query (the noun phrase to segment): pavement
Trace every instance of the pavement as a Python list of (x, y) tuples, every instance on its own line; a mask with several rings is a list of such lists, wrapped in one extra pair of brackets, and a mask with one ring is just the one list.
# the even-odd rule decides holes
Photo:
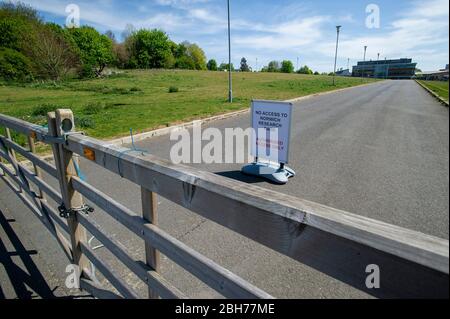
[[(384, 81), (369, 85), (302, 100), (294, 105), (289, 164), (298, 175), (282, 186), (239, 174), (242, 164), (195, 164), (202, 169), (347, 211), (446, 239), (449, 237), (449, 111), (413, 81)], [(159, 200), (159, 223), (161, 228), (206, 256), (278, 298), (366, 298), (370, 296), (311, 268), (275, 252), (164, 199)], [(50, 290), (57, 288), (55, 297), (78, 298), (77, 293), (64, 287), (66, 259), (48, 233), (5, 185), (0, 181), (0, 210), (4, 216), (2, 226), (4, 230), (8, 219), (17, 229), (17, 238), (24, 243), (31, 256), (40, 262), (35, 262), (43, 278), (51, 280), (46, 283)], [(88, 182), (140, 214), (140, 192), (137, 186), (87, 161), (82, 161), (80, 166)], [(161, 274), (191, 298), (217, 298), (221, 296), (163, 256)], [(133, 257), (143, 260), (143, 242), (99, 209), (91, 216), (110, 234), (125, 245)], [(171, 146), (175, 143), (166, 135), (138, 142), (137, 146), (163, 158), (169, 158)], [(140, 281), (111, 256), (103, 247), (98, 252), (140, 293), (145, 294), (145, 288)], [(0, 267), (0, 297), (13, 298), (20, 296), (3, 261)], [(204, 126), (223, 129), (238, 127), (247, 128), (250, 124), (249, 113), (238, 117), (211, 122)], [(0, 242), (10, 242), (9, 236), (0, 228)], [(18, 249), (10, 244), (5, 250), (10, 254)], [(28, 287), (38, 298), (47, 295)]]

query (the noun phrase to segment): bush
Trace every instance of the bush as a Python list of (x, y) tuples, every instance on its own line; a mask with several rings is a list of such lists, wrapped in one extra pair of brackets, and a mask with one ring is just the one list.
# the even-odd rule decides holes
[(80, 128), (95, 128), (96, 124), (95, 125), (95, 121), (88, 117), (75, 117), (75, 125)]
[(23, 81), (29, 81), (33, 78), (32, 74), (32, 70), (31, 61), (25, 56), (21, 53), (12, 49), (4, 48), (0, 50), (0, 77), (6, 80)]
[(131, 89), (130, 87), (130, 92), (141, 92), (142, 90), (138, 87), (132, 87)]
[(175, 93), (179, 91), (178, 87), (172, 86), (170, 87), (169, 88), (169, 93)]
[(312, 75), (313, 73), (313, 72), (309, 67), (305, 65), (306, 66), (301, 67), (297, 72), (299, 74), (303, 74)]
[(62, 107), (50, 104), (42, 104), (33, 108), (31, 114), (33, 116), (45, 116), (48, 114), (46, 113), (52, 112), (59, 108), (61, 108)]
[(83, 107), (83, 113), (87, 115), (91, 115), (100, 113), (104, 108), (102, 104), (98, 102), (96, 103), (90, 103)]

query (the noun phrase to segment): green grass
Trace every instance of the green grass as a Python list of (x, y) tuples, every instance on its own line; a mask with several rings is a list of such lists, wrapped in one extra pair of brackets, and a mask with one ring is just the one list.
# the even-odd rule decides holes
[(449, 82), (447, 81), (424, 81), (422, 80), (418, 82), (420, 82), (442, 98), (446, 101), (448, 102), (449, 100)]
[[(228, 86), (228, 75), (224, 72), (165, 70), (133, 70), (106, 79), (78, 80), (57, 83), (53, 82), (35, 83), (24, 85), (14, 85), (0, 84), (0, 112), (39, 124), (45, 124), (45, 113), (51, 108), (71, 108), (77, 120), (78, 128), (97, 138), (112, 138), (127, 135), (131, 127), (137, 133), (182, 122), (242, 109), (249, 107), (251, 99), (260, 99), (283, 100), (336, 89), (358, 85), (364, 83), (358, 78), (336, 78), (336, 86), (332, 86), (332, 78), (327, 76), (315, 76), (292, 74), (264, 73), (233, 73), (234, 104), (227, 103)], [(365, 83), (374, 80), (364, 79)]]

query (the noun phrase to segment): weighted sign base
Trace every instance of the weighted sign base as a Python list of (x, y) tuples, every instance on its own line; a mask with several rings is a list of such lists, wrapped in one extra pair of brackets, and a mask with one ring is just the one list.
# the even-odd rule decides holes
[(295, 171), (290, 168), (286, 166), (283, 167), (278, 164), (267, 163), (255, 162), (256, 163), (249, 164), (245, 166), (241, 170), (243, 174), (261, 177), (271, 181), (278, 184), (286, 184), (288, 181), (288, 179), (295, 176)]

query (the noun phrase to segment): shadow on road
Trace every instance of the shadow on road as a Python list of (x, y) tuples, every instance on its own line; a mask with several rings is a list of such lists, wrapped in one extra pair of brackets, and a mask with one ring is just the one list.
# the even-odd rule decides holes
[(240, 171), (225, 171), (223, 172), (216, 172), (215, 174), (232, 179), (250, 184), (265, 183), (276, 185), (276, 183), (266, 179), (254, 176), (246, 175), (244, 174)]
[[(0, 225), (6, 235), (6, 238), (0, 238), (0, 262), (3, 266), (16, 295), (16, 298), (21, 299), (44, 298), (56, 298), (54, 292), (58, 287), (51, 289), (48, 285), (45, 279), (32, 258), (32, 256), (39, 253), (35, 250), (27, 250), (22, 243), (11, 225), (15, 220), (6, 218), (0, 209)], [(8, 251), (5, 241), (7, 238), (15, 250)], [(6, 299), (5, 294), (0, 286), (0, 299)]]

